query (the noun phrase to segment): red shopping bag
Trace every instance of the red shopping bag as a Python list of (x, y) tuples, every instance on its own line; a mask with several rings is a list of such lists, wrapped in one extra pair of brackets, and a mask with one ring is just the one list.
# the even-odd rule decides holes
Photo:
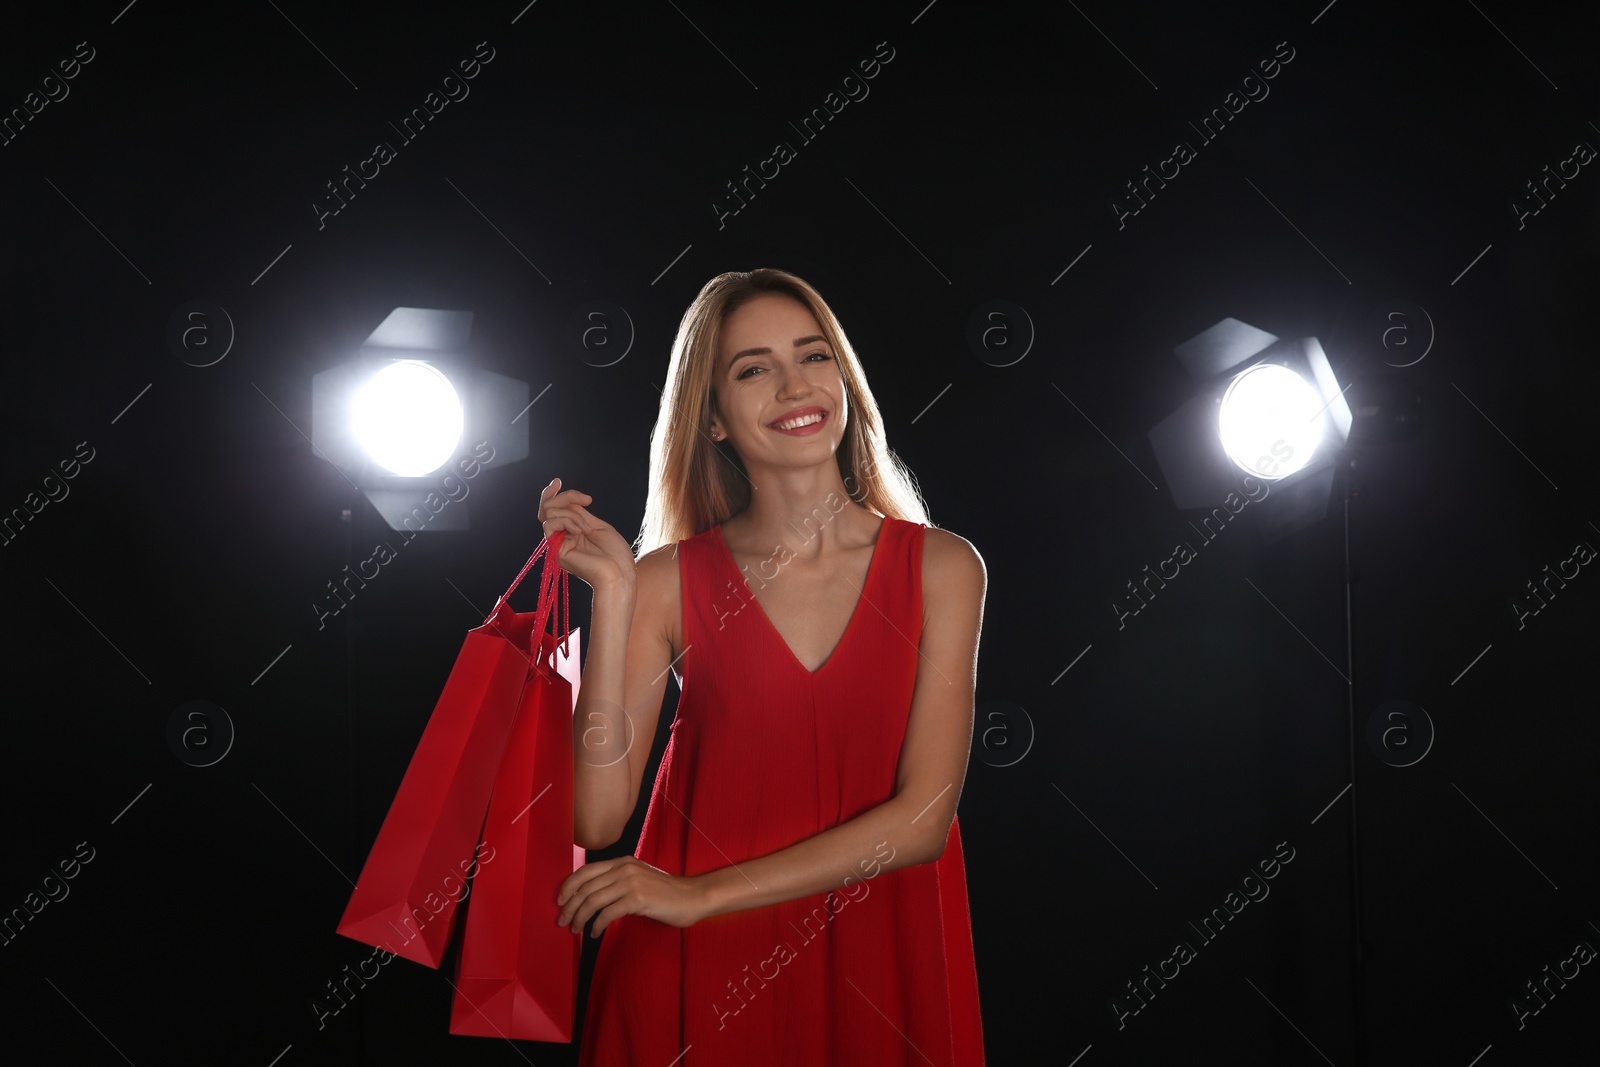
[(439, 966), (455, 924), (457, 907), (468, 891), (464, 880), (477, 867), (476, 849), (495, 779), (532, 665), (529, 649), (545, 622), (538, 612), (518, 614), (509, 607), (509, 597), (547, 546), (551, 553), (543, 571), (556, 571), (556, 549), (563, 532), (542, 541), (481, 626), (469, 631), (384, 821), (337, 928), (337, 933), (434, 968)]
[[(585, 850), (574, 844), (574, 776), (572, 722), (580, 683), (577, 631), (566, 631), (564, 618), (557, 628), (562, 637), (535, 631), (535, 666), (524, 687), (512, 736), (496, 777), (483, 832), (485, 859), (475, 878), (457, 964), (450, 1033), (554, 1042), (572, 1042), (582, 943), (568, 928), (557, 926), (557, 887), (585, 862)], [(560, 572), (563, 609), (566, 604), (567, 572)], [(555, 582), (548, 580), (552, 604)]]

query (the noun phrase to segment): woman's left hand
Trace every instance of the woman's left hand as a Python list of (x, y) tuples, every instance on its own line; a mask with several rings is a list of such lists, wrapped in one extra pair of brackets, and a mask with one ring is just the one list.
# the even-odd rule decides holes
[(597, 937), (612, 920), (624, 915), (635, 914), (645, 916), (675, 927), (688, 927), (705, 916), (706, 906), (703, 882), (695, 877), (675, 876), (630, 855), (586, 864), (562, 882), (556, 901), (562, 907), (557, 922), (580, 934), (591, 918), (595, 921), (591, 936)]

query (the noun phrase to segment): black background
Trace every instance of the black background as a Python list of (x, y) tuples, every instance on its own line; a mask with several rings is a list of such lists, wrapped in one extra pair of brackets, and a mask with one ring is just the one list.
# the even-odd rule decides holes
[[(1511, 1002), (1582, 940), (1597, 946), (1593, 576), (1587, 566), (1519, 630), (1511, 604), (1529, 581), (1600, 538), (1591, 452), (1600, 181), (1591, 162), (1518, 226), (1523, 184), (1599, 139), (1592, 10), (1561, 4), (972, 5), (733, 4), (188, 7), (118, 1), (9, 17), (0, 45), (0, 107), (9, 113), (85, 40), (95, 58), (0, 151), (7, 303), (1, 507), (9, 515), (84, 441), (95, 458), (0, 548), (6, 622), (5, 915), (84, 840), (96, 857), (3, 948), (6, 1042), (37, 1063), (575, 1063), (576, 1048), (449, 1036), (445, 975), (398, 959), (320, 1030), (310, 1001), (372, 951), (333, 930), (457, 650), (539, 539), (537, 493), (554, 476), (595, 496), (592, 510), (632, 537), (644, 506), (648, 441), (676, 323), (702, 283), (724, 270), (783, 267), (816, 284), (840, 316), (936, 523), (972, 540), (989, 567), (973, 754), (961, 806), (988, 1062), (1354, 1064), (1349, 821), (1358, 804), (1366, 969), (1364, 1063), (1590, 1063), (1600, 978), (1587, 966), (1521, 1026)], [(1342, 512), (1268, 545), (1248, 512), (1120, 631), (1111, 604), (1187, 535), (1144, 434), (1194, 389), (1170, 350), (1225, 316), (1323, 344), (1353, 404), (1385, 372), (1426, 398), (1416, 440), (1358, 448), (1350, 512), (1357, 786), (1348, 793)], [(472, 361), (531, 383), (530, 458), (473, 481), (470, 532), (420, 536), (324, 630), (309, 605), (383, 534), (381, 520), (309, 446), (311, 375), (342, 362), (394, 306), (472, 309)], [(1295, 858), (1145, 1009), (1120, 1021), (1112, 1002), (1283, 841)], [(495, 56), (415, 141), (320, 229), (312, 203), (485, 40)], [(1038, 335), (1024, 360), (996, 368), (967, 347), (968, 317), (992, 298), (1024, 306)], [(191, 299), (223, 306), (238, 333), (226, 359), (194, 368), (166, 343), (169, 317)], [(1395, 698), (1423, 706), (1437, 734), (1421, 762), (1390, 767), (1363, 737), (1369, 716)], [(222, 706), (238, 735), (220, 763), (188, 767), (166, 739), (174, 709), (196, 698)], [(599, 298), (625, 308), (637, 333), (625, 359), (599, 368), (566, 339), (573, 310)], [(882, 43), (895, 55), (811, 144), (789, 128)], [(1268, 57), (1294, 55), (1210, 145), (1188, 130)], [(1198, 156), (1120, 228), (1112, 204), (1181, 137)], [(780, 139), (798, 156), (720, 228), (713, 201)], [(1425, 309), (1385, 339), (1389, 300)], [(576, 622), (587, 624), (588, 589), (574, 581)]]

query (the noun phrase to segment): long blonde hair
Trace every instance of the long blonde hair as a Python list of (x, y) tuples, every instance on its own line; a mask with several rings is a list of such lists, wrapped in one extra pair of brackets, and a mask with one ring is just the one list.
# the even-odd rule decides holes
[(649, 486), (641, 531), (634, 544), (637, 559), (659, 547), (692, 537), (741, 512), (750, 503), (750, 480), (730, 441), (712, 442), (707, 429), (715, 408), (713, 377), (723, 323), (732, 312), (757, 295), (772, 293), (793, 297), (811, 312), (839, 362), (849, 414), (845, 435), (835, 455), (849, 499), (875, 513), (928, 524), (926, 508), (911, 472), (887, 446), (881, 414), (857, 356), (834, 313), (811, 284), (783, 270), (764, 268), (752, 271), (720, 273), (704, 285), (683, 316), (673, 346), (660, 411), (651, 438)]

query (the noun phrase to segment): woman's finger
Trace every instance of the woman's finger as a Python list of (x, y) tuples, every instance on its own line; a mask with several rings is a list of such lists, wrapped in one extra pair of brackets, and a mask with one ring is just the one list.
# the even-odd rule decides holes
[(547, 499), (541, 496), (540, 511), (553, 507), (572, 507), (577, 506), (581, 503), (592, 503), (592, 499), (583, 494), (579, 494), (574, 491), (569, 491)]
[(594, 909), (589, 907), (596, 893), (613, 884), (614, 877), (609, 870), (598, 874), (581, 885), (575, 888), (572, 897), (568, 899), (562, 909), (561, 917), (566, 921), (562, 924), (572, 926), (575, 930), (580, 929), (584, 922), (579, 922), (579, 916), (584, 914), (585, 908), (590, 908), (588, 914), (592, 915)]
[(598, 886), (585, 897), (583, 904), (574, 915), (571, 928), (574, 933), (581, 935), (585, 926), (603, 910), (625, 898), (627, 894), (627, 888), (612, 881)]
[(559, 532), (566, 535), (561, 548), (561, 558), (568, 558), (574, 553), (583, 553), (587, 551), (586, 543), (589, 533), (573, 520), (568, 518), (559, 517), (547, 520), (541, 525), (542, 536), (547, 539)]
[(563, 498), (575, 499), (580, 498), (587, 502), (592, 503), (592, 497), (588, 494), (575, 489), (559, 489), (559, 479), (555, 479), (541, 491), (540, 496), (541, 504), (550, 501), (559, 500)]
[(580, 505), (573, 505), (573, 510), (578, 514), (582, 516), (592, 529), (596, 529), (607, 528), (608, 524), (593, 515), (584, 507)]
[(541, 522), (546, 522), (558, 518), (564, 518), (582, 526), (586, 521), (585, 517), (572, 507), (549, 506), (541, 510)]
[(563, 510), (551, 509), (538, 523), (548, 530), (557, 526), (565, 530), (574, 530), (578, 524), (579, 520), (578, 515), (568, 515)]

